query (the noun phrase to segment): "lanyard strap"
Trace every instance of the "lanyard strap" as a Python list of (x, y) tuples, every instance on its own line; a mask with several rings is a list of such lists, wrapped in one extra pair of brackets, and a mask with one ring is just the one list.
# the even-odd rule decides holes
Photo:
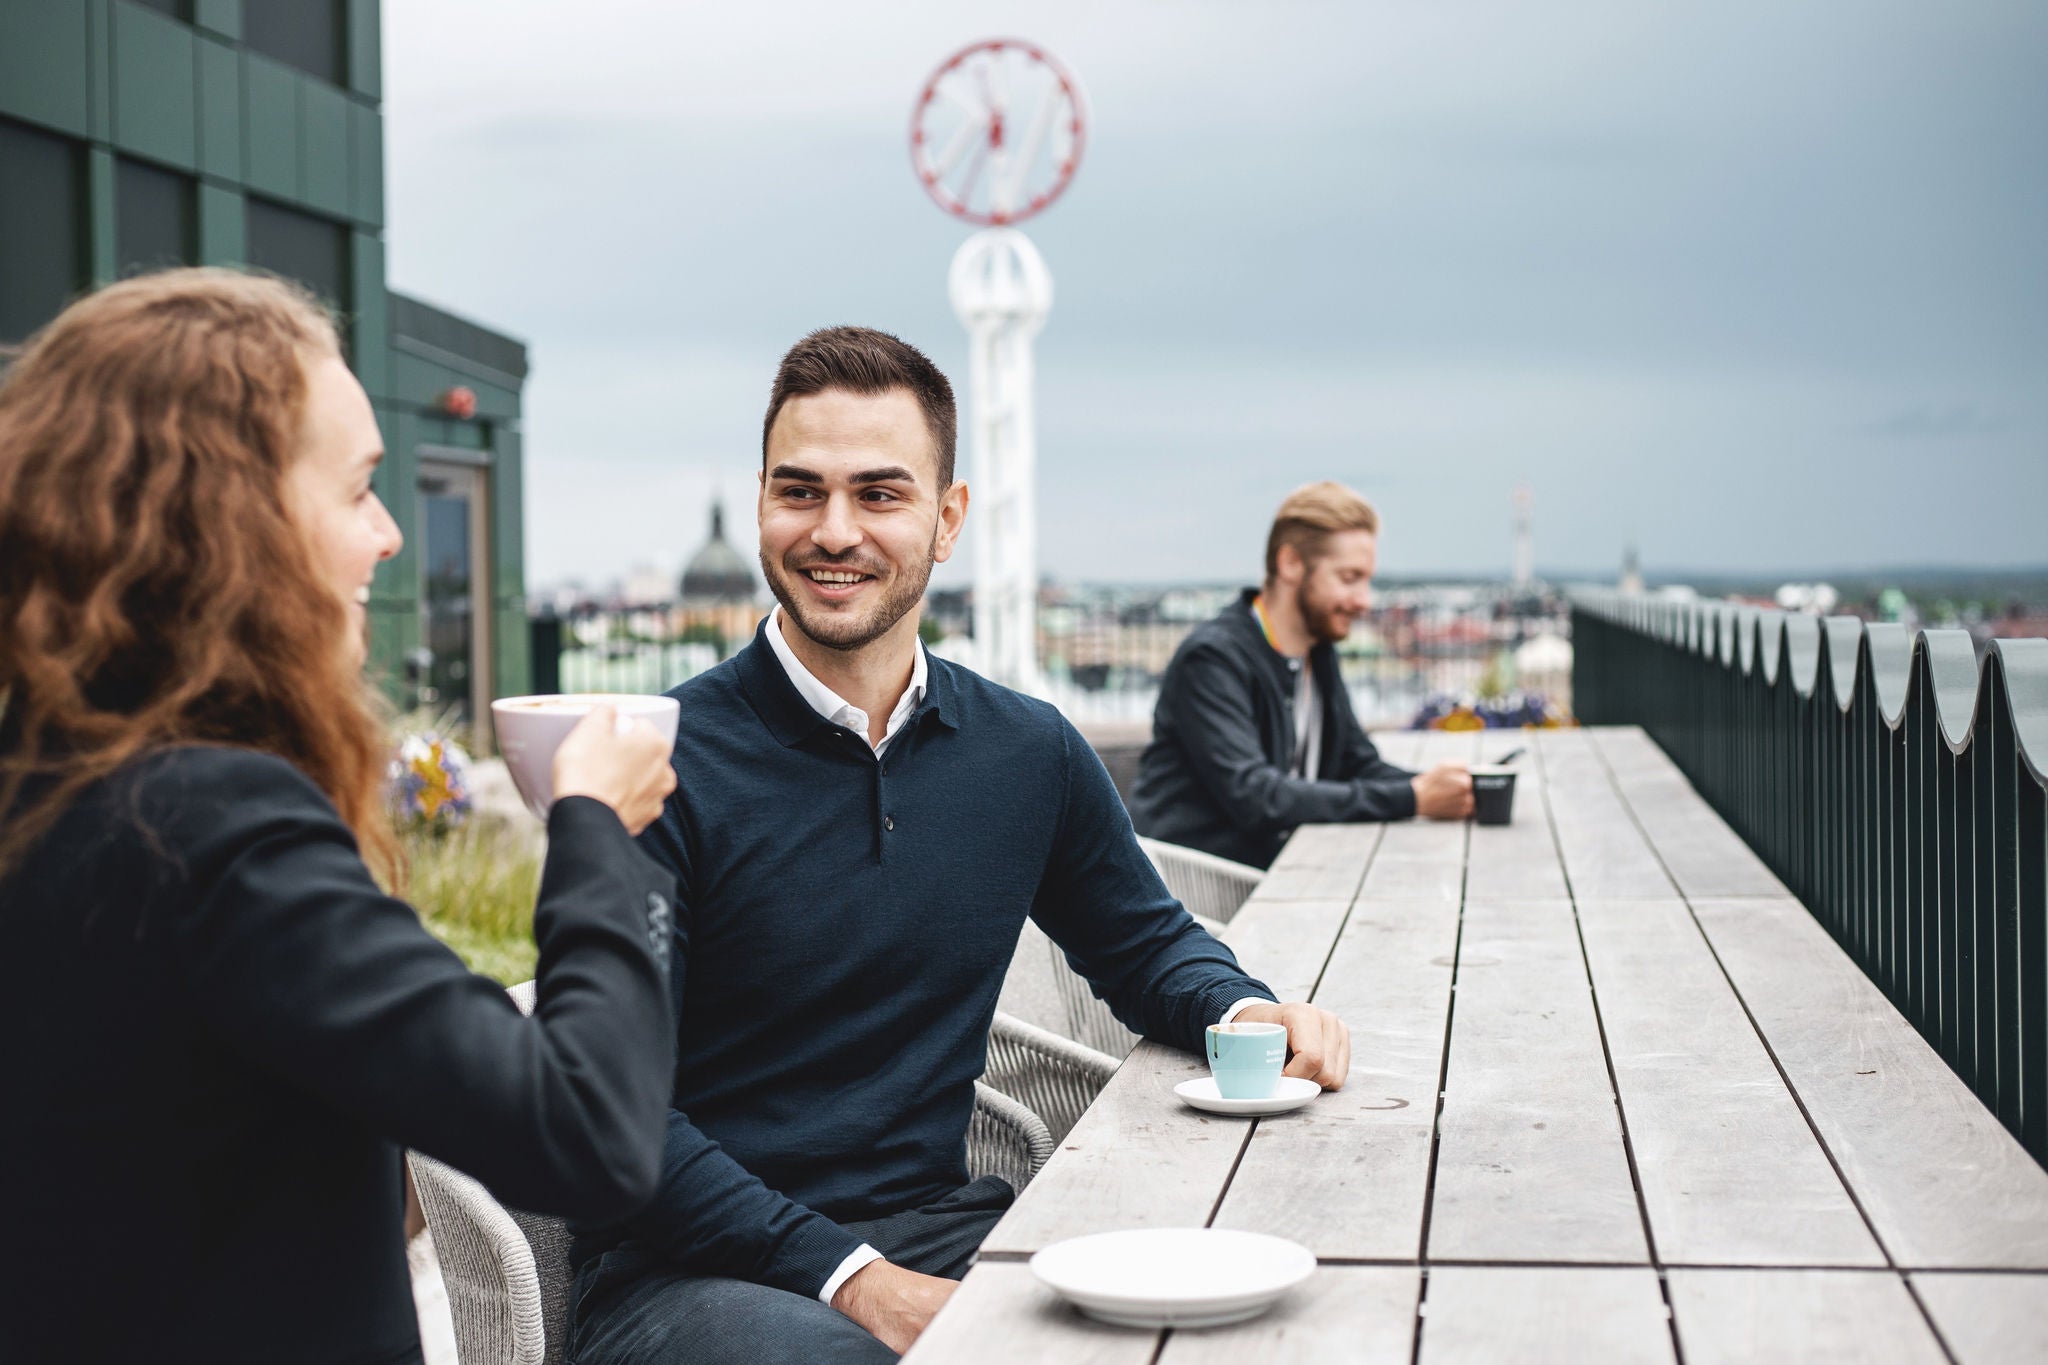
[(1277, 653), (1285, 653), (1280, 648), (1264, 608), (1262, 594), (1257, 594), (1252, 601), (1252, 607), (1267, 644)]

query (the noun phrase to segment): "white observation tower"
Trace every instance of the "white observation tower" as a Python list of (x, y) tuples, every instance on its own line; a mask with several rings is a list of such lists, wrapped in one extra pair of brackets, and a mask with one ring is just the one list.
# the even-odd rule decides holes
[(930, 196), (949, 213), (982, 227), (956, 251), (949, 273), (949, 301), (970, 335), (970, 363), (966, 420), (973, 500), (975, 662), (986, 677), (1025, 692), (1037, 691), (1035, 445), (1033, 340), (1050, 314), (1052, 277), (1033, 243), (1013, 225), (1048, 207), (1070, 183), (1082, 152), (1084, 125), (1079, 86), (1045, 50), (1019, 40), (995, 39), (972, 44), (943, 62), (921, 91), (912, 119), (911, 147), (914, 170)]

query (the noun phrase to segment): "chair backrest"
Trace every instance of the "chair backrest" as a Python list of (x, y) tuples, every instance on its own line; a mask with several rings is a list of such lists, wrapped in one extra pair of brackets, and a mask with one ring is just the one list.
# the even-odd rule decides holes
[(1140, 836), (1138, 843), (1159, 872), (1169, 891), (1198, 919), (1228, 924), (1264, 876), (1262, 870), (1202, 851)]
[(1045, 1123), (1055, 1143), (1062, 1142), (1120, 1065), (1115, 1058), (999, 1011), (992, 1020), (984, 1082), (1028, 1108)]
[(1045, 1123), (1019, 1102), (979, 1081), (975, 1083), (975, 1101), (967, 1136), (967, 1164), (971, 1178), (995, 1174), (1010, 1184), (1013, 1190), (1021, 1191), (1050, 1157), (1056, 1145)]
[[(448, 1296), (459, 1358), (464, 1365), (560, 1365), (566, 1358), (568, 1302), (571, 1279), (568, 1257), (570, 1235), (564, 1220), (505, 1209), (479, 1181), (414, 1151), (408, 1157), (423, 1210), (430, 1227)], [(536, 999), (533, 982), (512, 986), (508, 994), (522, 1011), (531, 1014)]]
[[(545, 1336), (545, 1348), (540, 1365), (558, 1365), (565, 1360), (572, 1273), (568, 1257), (571, 1235), (564, 1219), (511, 1210), (511, 1215), (529, 1243), (537, 1277)], [(522, 1011), (530, 1015), (535, 1005), (535, 982), (529, 981), (509, 987), (508, 993)]]
[(1059, 977), (1072, 975), (1063, 957), (1034, 921), (1025, 920), (998, 998), (998, 1009), (1011, 1016), (1063, 1034), (1067, 1028), (1067, 1008), (1059, 989)]
[(429, 1226), (447, 1294), (459, 1359), (466, 1365), (542, 1365), (548, 1358), (540, 1285), (530, 1245), (513, 1218), (478, 1181), (417, 1151), (408, 1153), (414, 1185)]

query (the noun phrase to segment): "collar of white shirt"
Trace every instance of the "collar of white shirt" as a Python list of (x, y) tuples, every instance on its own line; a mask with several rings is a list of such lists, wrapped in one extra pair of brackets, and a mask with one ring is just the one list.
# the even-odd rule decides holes
[[(817, 678), (801, 662), (782, 634), (779, 607), (768, 616), (764, 630), (770, 647), (799, 694), (820, 716), (865, 738), (868, 733), (870, 718), (866, 712), (852, 705)], [(928, 679), (928, 663), (922, 640), (916, 643), (912, 675), (905, 690), (889, 716), (882, 739), (871, 746), (878, 756), (888, 745), (924, 698)]]

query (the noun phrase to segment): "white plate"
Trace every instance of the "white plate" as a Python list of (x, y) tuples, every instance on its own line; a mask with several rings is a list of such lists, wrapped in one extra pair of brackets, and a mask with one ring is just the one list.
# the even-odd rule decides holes
[(1140, 1229), (1089, 1235), (1050, 1245), (1032, 1256), (1030, 1266), (1039, 1279), (1090, 1316), (1113, 1324), (1141, 1327), (1204, 1327), (1239, 1321), (1255, 1316), (1316, 1270), (1315, 1255), (1295, 1242), (1264, 1234), (1218, 1229)]
[(1282, 1076), (1272, 1096), (1261, 1099), (1229, 1099), (1222, 1097), (1213, 1077), (1203, 1077), (1182, 1082), (1174, 1087), (1174, 1093), (1190, 1106), (1205, 1112), (1236, 1116), (1268, 1116), (1288, 1112), (1308, 1104), (1321, 1093), (1321, 1086), (1308, 1078)]

